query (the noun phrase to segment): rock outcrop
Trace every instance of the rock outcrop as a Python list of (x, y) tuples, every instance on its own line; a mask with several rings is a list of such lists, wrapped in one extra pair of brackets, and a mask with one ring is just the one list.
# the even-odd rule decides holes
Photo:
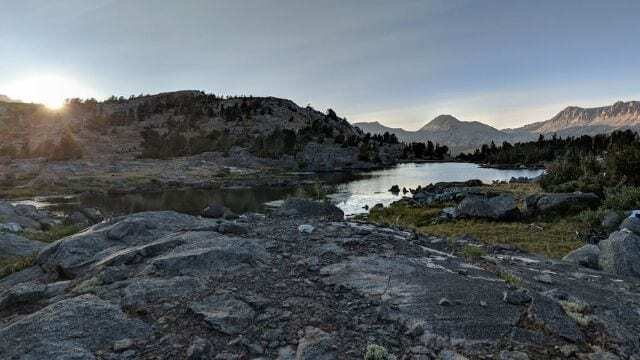
[[(640, 323), (638, 281), (631, 278), (618, 279), (604, 272), (575, 267), (506, 249), (486, 248), (486, 256), (473, 261), (459, 257), (457, 243), (389, 228), (345, 221), (335, 209), (294, 201), (272, 216), (243, 215), (234, 220), (200, 218), (168, 211), (141, 213), (113, 219), (42, 248), (33, 266), (0, 280), (0, 359), (228, 359), (257, 358), (302, 359), (362, 359), (369, 344), (382, 352), (406, 359), (438, 358), (486, 358), (501, 354), (502, 358), (561, 358), (568, 347), (580, 359), (598, 351), (590, 345), (596, 343), (622, 358), (630, 358), (640, 350), (637, 332)], [(242, 234), (229, 234), (225, 228), (244, 228)], [(301, 224), (314, 227), (311, 233), (300, 233)]]

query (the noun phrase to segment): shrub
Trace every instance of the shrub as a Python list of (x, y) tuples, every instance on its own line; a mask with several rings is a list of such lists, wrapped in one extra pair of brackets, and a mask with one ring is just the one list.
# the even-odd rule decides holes
[(369, 344), (367, 348), (364, 358), (364, 360), (391, 360), (396, 358), (396, 357), (388, 353), (387, 349), (382, 346), (374, 344)]
[(486, 255), (486, 254), (485, 250), (477, 246), (471, 245), (465, 245), (462, 251), (462, 255), (467, 259), (477, 259), (481, 258)]
[(640, 208), (640, 188), (632, 186), (621, 186), (606, 190), (603, 207), (610, 209), (621, 210), (631, 210)]

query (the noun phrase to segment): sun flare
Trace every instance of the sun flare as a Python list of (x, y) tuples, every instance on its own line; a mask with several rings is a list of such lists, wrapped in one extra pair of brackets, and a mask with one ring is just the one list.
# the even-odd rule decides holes
[(66, 99), (77, 97), (88, 97), (88, 90), (72, 79), (57, 75), (38, 75), (23, 78), (16, 81), (8, 87), (7, 92), (11, 97), (26, 102), (38, 103), (42, 104), (48, 108), (54, 110), (60, 109), (64, 106)]

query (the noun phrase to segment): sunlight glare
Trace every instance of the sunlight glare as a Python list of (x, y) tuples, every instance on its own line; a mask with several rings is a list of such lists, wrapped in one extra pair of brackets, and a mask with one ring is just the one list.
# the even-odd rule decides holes
[(79, 84), (73, 80), (62, 76), (54, 75), (39, 75), (26, 77), (19, 80), (10, 85), (6, 91), (9, 97), (25, 102), (40, 103), (53, 110), (61, 109), (64, 105), (66, 99), (78, 97), (82, 98), (88, 96), (88, 91)]

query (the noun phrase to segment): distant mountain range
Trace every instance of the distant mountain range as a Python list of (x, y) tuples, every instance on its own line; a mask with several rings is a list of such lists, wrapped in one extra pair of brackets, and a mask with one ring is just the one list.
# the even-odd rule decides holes
[(483, 144), (493, 141), (498, 144), (504, 141), (515, 142), (528, 141), (537, 139), (540, 134), (547, 135), (556, 134), (563, 137), (569, 136), (592, 135), (611, 132), (615, 130), (631, 129), (636, 131), (640, 129), (640, 102), (636, 101), (618, 102), (610, 106), (592, 108), (568, 107), (549, 120), (534, 123), (518, 128), (500, 130), (485, 124), (475, 121), (461, 121), (450, 115), (440, 115), (416, 131), (409, 131), (399, 128), (386, 127), (378, 122), (362, 122), (352, 124), (366, 132), (375, 133), (381, 133), (388, 132), (394, 134), (402, 141), (408, 142), (417, 141), (423, 142), (429, 140), (433, 142), (449, 146), (453, 153), (472, 151)]

